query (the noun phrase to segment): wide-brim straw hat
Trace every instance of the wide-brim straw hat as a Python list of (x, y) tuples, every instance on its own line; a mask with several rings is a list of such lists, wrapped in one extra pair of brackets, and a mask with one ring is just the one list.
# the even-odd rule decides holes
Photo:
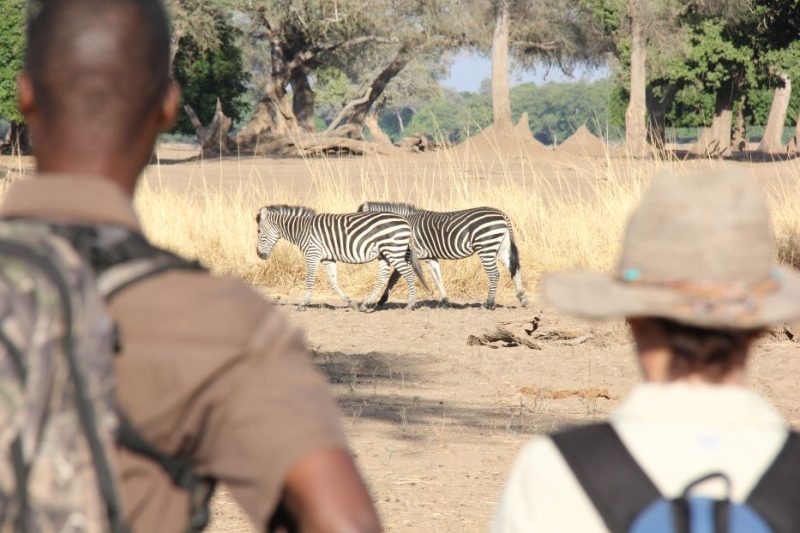
[(605, 274), (582, 271), (570, 271), (546, 275), (542, 288), (543, 296), (557, 309), (586, 318), (660, 317), (695, 326), (716, 329), (753, 329), (800, 319), (800, 274), (794, 269), (778, 266), (776, 262), (776, 246), (766, 200), (759, 186), (743, 174), (729, 170), (719, 170), (700, 175), (683, 176), (664, 174), (656, 176), (629, 220), (623, 239), (621, 255), (615, 273)]

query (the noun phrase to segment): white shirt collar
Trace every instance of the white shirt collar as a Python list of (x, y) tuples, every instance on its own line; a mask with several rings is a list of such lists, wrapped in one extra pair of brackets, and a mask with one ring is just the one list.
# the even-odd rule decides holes
[(754, 391), (742, 386), (703, 384), (679, 382), (663, 384), (645, 383), (637, 385), (611, 416), (612, 422), (654, 422), (690, 426), (698, 425), (707, 427), (758, 426), (772, 428), (786, 428), (787, 424), (778, 411), (767, 401)]

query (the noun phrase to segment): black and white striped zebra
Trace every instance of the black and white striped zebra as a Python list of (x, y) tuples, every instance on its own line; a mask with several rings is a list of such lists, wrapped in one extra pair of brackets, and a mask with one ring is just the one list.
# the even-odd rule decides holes
[[(488, 206), (449, 212), (437, 212), (418, 209), (409, 203), (365, 202), (359, 207), (359, 212), (389, 211), (405, 217), (411, 224), (414, 234), (414, 251), (418, 259), (427, 262), (437, 288), (445, 305), (449, 304), (438, 259), (462, 259), (477, 253), (489, 279), (489, 292), (483, 307), (494, 308), (499, 272), (496, 264), (498, 260), (509, 270), (516, 287), (516, 296), (523, 306), (528, 306), (522, 283), (518, 253), (510, 220), (502, 211)], [(389, 293), (399, 278), (394, 272), (378, 305), (382, 304), (388, 299)]]
[(404, 217), (385, 212), (337, 214), (317, 214), (314, 210), (299, 206), (271, 205), (260, 208), (256, 218), (258, 225), (257, 254), (262, 259), (268, 259), (277, 241), (282, 238), (298, 246), (304, 255), (307, 269), (306, 290), (302, 305), (309, 305), (320, 262), (325, 268), (332, 288), (349, 305), (353, 304), (337, 283), (336, 262), (365, 263), (378, 259), (378, 275), (375, 286), (361, 306), (362, 311), (373, 306), (381, 288), (386, 284), (392, 270), (405, 278), (408, 285), (408, 308), (414, 308), (416, 297), (414, 274), (416, 273), (424, 287), (428, 288), (411, 246), (413, 236), (409, 223)]

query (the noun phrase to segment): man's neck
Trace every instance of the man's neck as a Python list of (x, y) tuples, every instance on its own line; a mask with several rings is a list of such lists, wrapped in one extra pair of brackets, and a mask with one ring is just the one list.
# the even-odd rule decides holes
[(37, 157), (37, 170), (39, 174), (58, 175), (66, 175), (90, 179), (101, 179), (113, 182), (121, 188), (128, 196), (133, 197), (137, 179), (137, 174), (133, 174), (122, 165), (113, 165), (99, 159), (82, 159), (74, 156), (67, 158)]

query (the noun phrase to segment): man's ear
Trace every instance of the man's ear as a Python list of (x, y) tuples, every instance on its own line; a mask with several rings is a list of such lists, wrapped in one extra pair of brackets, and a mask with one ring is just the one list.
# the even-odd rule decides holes
[(181, 92), (179, 86), (174, 81), (170, 81), (162, 101), (160, 112), (159, 125), (159, 130), (163, 132), (171, 129), (177, 119), (181, 98)]
[(37, 108), (34, 95), (33, 85), (29, 75), (24, 71), (18, 76), (17, 83), (17, 102), (19, 110), (25, 118), (29, 124), (37, 112)]

